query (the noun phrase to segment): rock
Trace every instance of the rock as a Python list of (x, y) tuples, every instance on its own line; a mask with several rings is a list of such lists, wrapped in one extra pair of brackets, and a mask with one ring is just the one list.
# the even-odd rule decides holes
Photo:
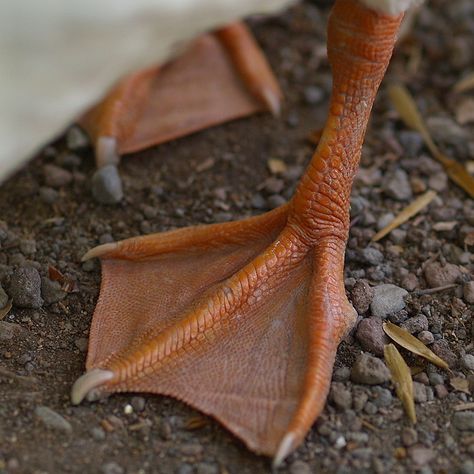
[(8, 341), (18, 337), (25, 333), (25, 329), (18, 324), (0, 320), (0, 342)]
[(350, 379), (350, 371), (349, 367), (343, 366), (341, 367), (336, 369), (333, 374), (333, 380), (337, 382), (342, 382), (346, 381)]
[(48, 428), (67, 433), (72, 433), (72, 427), (70, 423), (62, 416), (58, 413), (48, 407), (44, 406), (38, 406), (35, 410), (35, 414), (44, 424)]
[(360, 256), (362, 263), (372, 265), (377, 265), (383, 262), (384, 258), (384, 257), (383, 253), (379, 251), (379, 250), (373, 247), (366, 247), (360, 252)]
[(28, 266), (15, 269), (11, 277), (9, 293), (13, 300), (13, 304), (18, 307), (27, 308), (39, 308), (43, 305), (43, 300), (41, 297), (41, 278), (38, 272), (35, 268)]
[(351, 291), (351, 301), (358, 314), (363, 314), (367, 312), (372, 301), (374, 295), (374, 291), (373, 289), (366, 280), (357, 280), (354, 286)]
[(474, 431), (474, 411), (460, 411), (462, 412), (457, 412), (453, 414), (452, 422), (453, 426), (459, 430), (464, 431)]
[(470, 281), (463, 284), (463, 297), (465, 302), (470, 303), (474, 303), (474, 281)]
[(428, 330), (429, 324), (427, 317), (423, 313), (418, 315), (410, 318), (403, 322), (400, 327), (402, 327), (412, 334), (419, 333), (419, 332)]
[(413, 291), (419, 287), (419, 281), (416, 275), (410, 272), (402, 278), (401, 282), (400, 282), (402, 287), (408, 291)]
[(436, 454), (433, 449), (427, 448), (420, 446), (415, 446), (408, 449), (409, 455), (413, 462), (417, 467), (421, 467), (426, 465), (430, 463), (434, 458)]
[(436, 191), (440, 192), (447, 188), (448, 182), (448, 178), (447, 174), (443, 171), (434, 174), (429, 177), (428, 184), (430, 188)]
[(67, 132), (66, 137), (66, 141), (67, 147), (71, 150), (75, 150), (87, 147), (89, 144), (89, 140), (87, 136), (80, 128), (76, 126), (72, 126)]
[(251, 206), (255, 209), (261, 210), (266, 208), (266, 203), (265, 199), (261, 194), (257, 193), (252, 196), (251, 201)]
[(438, 384), (434, 386), (434, 388), (437, 398), (442, 399), (446, 398), (447, 397), (449, 393), (445, 385), (443, 384)]
[(313, 472), (310, 467), (308, 463), (305, 462), (300, 460), (295, 460), (290, 466), (289, 470), (290, 474), (310, 474)]
[(121, 201), (123, 197), (123, 192), (121, 179), (116, 166), (114, 165), (108, 165), (96, 170), (92, 179), (92, 193), (96, 201), (102, 204), (115, 204)]
[(196, 465), (196, 471), (195, 469), (196, 474), (219, 474), (219, 468), (216, 464), (207, 462), (201, 462)]
[(89, 340), (85, 337), (79, 337), (81, 338), (76, 338), (74, 341), (74, 345), (82, 352), (86, 352), (87, 350)]
[(383, 323), (381, 319), (376, 317), (372, 317), (361, 320), (357, 328), (355, 336), (360, 343), (363, 349), (372, 353), (378, 356), (382, 356), (384, 351), (384, 345), (389, 342), (388, 338), (384, 333), (382, 325)]
[(440, 384), (444, 384), (444, 376), (436, 372), (430, 372), (429, 375), (428, 374), (430, 384), (433, 386)]
[(184, 464), (181, 464), (175, 472), (177, 473), (175, 474), (194, 474), (194, 469), (192, 465), (186, 463), (182, 463)]
[(32, 255), (36, 253), (36, 241), (31, 239), (25, 239), (20, 241), (20, 251), (25, 255)]
[(97, 442), (104, 441), (106, 438), (106, 434), (103, 428), (96, 426), (98, 427), (93, 427), (90, 431), (91, 435), (95, 441), (99, 441)]
[(351, 375), (351, 380), (356, 383), (373, 385), (381, 384), (390, 380), (390, 372), (382, 360), (371, 356), (368, 354), (364, 353), (358, 356), (352, 368)]
[(402, 430), (401, 437), (402, 442), (405, 447), (409, 447), (412, 446), (417, 443), (418, 439), (418, 435), (416, 430), (415, 429), (410, 427), (407, 427)]
[(373, 403), (378, 407), (386, 407), (390, 406), (393, 400), (393, 398), (392, 394), (389, 390), (379, 386), (375, 386), (373, 389), (373, 394), (374, 392), (375, 398), (373, 399)]
[(418, 339), (426, 345), (432, 344), (434, 342), (434, 338), (433, 334), (430, 331), (424, 330), (417, 335)]
[(0, 309), (3, 309), (7, 304), (9, 300), (9, 298), (7, 294), (1, 285), (0, 283)]
[(281, 206), (287, 203), (286, 199), (282, 196), (277, 194), (272, 194), (274, 195), (269, 196), (267, 200), (268, 208), (273, 209)]
[(321, 102), (324, 98), (324, 91), (320, 88), (316, 86), (309, 86), (304, 89), (304, 96), (305, 102), (309, 105), (315, 105)]
[(412, 192), (407, 173), (403, 170), (398, 168), (392, 172), (388, 173), (385, 177), (382, 183), (382, 188), (384, 192), (387, 196), (399, 201), (406, 201), (412, 199)]
[(104, 474), (124, 474), (125, 472), (124, 468), (117, 463), (113, 461), (111, 461), (106, 463), (101, 466), (101, 472)]
[(144, 398), (143, 397), (135, 396), (131, 399), (131, 405), (136, 412), (141, 412), (144, 410), (146, 402)]
[(417, 382), (413, 382), (413, 391), (414, 399), (416, 403), (425, 403), (427, 400), (427, 396), (426, 387), (423, 383)]
[(468, 459), (463, 462), (460, 468), (460, 474), (474, 474), (474, 461)]
[(393, 313), (397, 312), (405, 308), (405, 304), (404, 297), (408, 295), (408, 292), (404, 289), (392, 284), (383, 284), (374, 288), (374, 296), (370, 305), (371, 311), (373, 315), (382, 319)]
[(42, 202), (46, 203), (47, 204), (52, 204), (56, 202), (59, 197), (59, 195), (58, 191), (50, 187), (41, 187), (39, 190), (39, 196)]
[(62, 290), (60, 283), (57, 281), (53, 281), (45, 277), (41, 279), (41, 293), (43, 298), (46, 305), (49, 305), (60, 301), (65, 298), (66, 292)]
[(43, 167), (43, 172), (45, 180), (46, 185), (53, 188), (57, 188), (68, 185), (72, 181), (73, 177), (71, 173), (64, 169), (52, 164), (48, 164)]
[(431, 346), (431, 350), (437, 355), (441, 358), (445, 360), (450, 367), (454, 367), (457, 363), (457, 357), (454, 352), (450, 350), (449, 345), (447, 341), (443, 339), (436, 340)]
[(459, 267), (453, 264), (447, 263), (443, 266), (438, 262), (430, 262), (425, 266), (424, 271), (424, 275), (427, 282), (430, 288), (434, 288), (451, 284), (454, 284), (461, 275)]
[(331, 386), (329, 398), (338, 409), (345, 410), (351, 408), (352, 404), (352, 395), (351, 391), (344, 386), (344, 384), (337, 382), (332, 382)]
[(462, 363), (465, 368), (469, 370), (474, 370), (474, 355), (469, 354), (465, 354), (462, 358)]

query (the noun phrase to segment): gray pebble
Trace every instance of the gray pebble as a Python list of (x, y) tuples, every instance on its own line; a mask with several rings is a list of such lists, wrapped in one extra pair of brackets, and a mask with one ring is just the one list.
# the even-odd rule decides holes
[(59, 195), (58, 191), (50, 187), (41, 187), (39, 191), (40, 200), (47, 204), (52, 204), (56, 202), (59, 197)]
[(362, 263), (372, 265), (377, 265), (383, 262), (384, 258), (384, 256), (382, 252), (381, 252), (377, 249), (373, 247), (365, 247), (360, 253)]
[(462, 363), (465, 368), (469, 370), (474, 370), (474, 355), (469, 354), (465, 354), (462, 358)]
[(144, 410), (146, 402), (144, 398), (142, 397), (136, 396), (132, 398), (131, 403), (132, 406), (136, 412), (140, 412)]
[(329, 397), (333, 404), (339, 409), (344, 410), (351, 408), (352, 404), (352, 394), (350, 390), (345, 387), (343, 383), (333, 382), (331, 385), (330, 393)]
[(404, 297), (408, 295), (408, 292), (404, 289), (392, 284), (383, 284), (374, 288), (374, 297), (370, 305), (371, 311), (373, 315), (382, 319), (388, 316), (388, 315), (404, 309), (405, 305)]
[(432, 386), (434, 386), (440, 384), (444, 384), (444, 376), (436, 372), (430, 372), (428, 375), (429, 381)]
[(388, 173), (385, 177), (382, 183), (383, 190), (387, 196), (400, 201), (404, 201), (408, 200), (412, 198), (412, 190), (409, 181), (407, 173), (403, 170), (398, 168), (392, 172)]
[(383, 361), (368, 354), (364, 353), (358, 356), (352, 368), (351, 375), (351, 380), (356, 383), (375, 385), (387, 382), (390, 378), (390, 373)]
[(48, 428), (67, 433), (72, 433), (72, 427), (70, 423), (62, 416), (58, 413), (48, 407), (44, 406), (38, 406), (35, 410), (35, 414)]
[(406, 239), (407, 233), (405, 230), (401, 229), (395, 229), (391, 231), (390, 235), (390, 239), (394, 244), (398, 244), (399, 245), (404, 243)]
[(101, 466), (101, 472), (104, 474), (124, 474), (125, 472), (124, 468), (117, 463), (113, 461), (111, 461), (106, 463)]
[(410, 427), (407, 427), (402, 430), (401, 437), (402, 442), (405, 447), (409, 447), (412, 446), (417, 443), (418, 439), (418, 435), (416, 430), (415, 429)]
[(427, 282), (430, 288), (434, 288), (436, 287), (443, 286), (455, 283), (461, 275), (459, 267), (453, 264), (447, 263), (443, 266), (440, 262), (431, 262), (425, 266), (424, 271), (424, 275)]
[(425, 466), (427, 464), (432, 460), (433, 460), (436, 454), (433, 449), (427, 448), (420, 446), (413, 446), (408, 451), (410, 457), (416, 466), (419, 467)]
[(72, 181), (73, 177), (71, 173), (64, 169), (52, 164), (48, 164), (43, 167), (43, 171), (46, 185), (53, 188), (57, 188), (68, 185)]
[(419, 153), (423, 145), (423, 139), (419, 133), (415, 131), (405, 130), (400, 132), (399, 132), (398, 136), (401, 144), (404, 148), (404, 152), (411, 158), (415, 158)]
[(458, 429), (462, 431), (474, 431), (474, 411), (462, 411), (454, 413), (452, 420), (453, 426)]
[(380, 230), (387, 226), (394, 218), (395, 217), (393, 213), (389, 212), (390, 213), (386, 213), (379, 217), (379, 218), (377, 222), (377, 229)]
[(8, 341), (14, 338), (21, 336), (25, 331), (23, 327), (18, 324), (0, 320), (0, 341)]
[(309, 464), (301, 460), (296, 460), (291, 464), (289, 469), (290, 473), (291, 474), (311, 474), (312, 472), (311, 468), (310, 468)]
[(90, 432), (94, 440), (100, 442), (100, 441), (104, 441), (106, 438), (106, 434), (103, 428), (99, 427), (93, 427)]
[(376, 317), (372, 317), (361, 320), (357, 328), (355, 336), (360, 343), (363, 349), (372, 353), (378, 356), (382, 356), (384, 351), (384, 345), (388, 343), (389, 341), (383, 330), (383, 324), (382, 319)]
[(34, 240), (29, 239), (25, 239), (20, 241), (20, 251), (25, 255), (32, 255), (36, 253), (36, 241)]
[(28, 266), (15, 269), (11, 277), (9, 293), (13, 300), (13, 304), (18, 307), (27, 308), (40, 308), (43, 303), (41, 296), (41, 278), (38, 272), (35, 268)]
[(427, 400), (426, 386), (422, 383), (418, 382), (413, 382), (413, 391), (414, 399), (416, 403), (425, 403)]
[(256, 209), (261, 210), (266, 208), (266, 202), (264, 198), (261, 194), (256, 194), (252, 196), (251, 200), (251, 204), (254, 209)]
[(65, 298), (66, 292), (62, 290), (61, 285), (58, 281), (53, 281), (48, 278), (44, 277), (41, 280), (41, 290), (42, 296), (46, 305), (49, 305), (60, 301)]
[(367, 312), (372, 301), (374, 295), (374, 291), (373, 289), (366, 280), (357, 280), (351, 291), (351, 301), (358, 314), (363, 314)]
[(320, 88), (316, 86), (309, 86), (304, 89), (304, 96), (305, 102), (309, 105), (315, 105), (321, 102), (324, 98), (324, 91)]
[(92, 193), (96, 201), (102, 204), (115, 204), (121, 201), (123, 197), (123, 192), (121, 179), (117, 167), (114, 165), (108, 165), (96, 170), (92, 179)]
[(434, 174), (429, 177), (428, 184), (429, 187), (434, 190), (440, 192), (447, 188), (448, 182), (448, 178), (447, 174), (443, 171)]
[(350, 368), (345, 366), (336, 369), (333, 374), (333, 380), (337, 382), (343, 382), (349, 380), (350, 376)]
[(219, 468), (216, 464), (207, 462), (201, 462), (196, 465), (196, 474), (218, 474), (219, 472)]
[(463, 284), (463, 297), (465, 302), (470, 303), (474, 303), (474, 281), (470, 281)]
[(9, 298), (7, 294), (1, 285), (0, 283), (0, 309), (3, 309), (7, 304), (9, 300)]
[(436, 392), (436, 397), (440, 399), (443, 399), (447, 397), (449, 393), (445, 385), (441, 384), (438, 384), (434, 386), (435, 394)]
[(418, 339), (426, 345), (432, 344), (434, 341), (434, 336), (430, 331), (424, 330), (417, 335)]
[(263, 188), (266, 191), (271, 194), (277, 194), (284, 190), (285, 185), (284, 181), (275, 177), (270, 177), (265, 180)]
[(377, 413), (378, 409), (376, 404), (370, 401), (369, 401), (365, 404), (364, 408), (364, 412), (369, 415), (374, 415)]
[(269, 196), (267, 200), (268, 208), (273, 209), (281, 206), (287, 203), (286, 199), (282, 196), (277, 194), (272, 194), (274, 195)]
[(461, 466), (460, 469), (460, 474), (474, 474), (474, 461), (472, 460), (465, 460)]
[(89, 144), (89, 140), (87, 136), (80, 128), (76, 126), (72, 126), (66, 133), (66, 141), (67, 147), (71, 150), (75, 150), (87, 147)]
[(446, 362), (451, 368), (457, 364), (457, 357), (455, 353), (451, 350), (447, 341), (443, 339), (436, 340), (431, 346), (431, 350), (437, 355), (446, 361)]
[(85, 352), (87, 351), (88, 343), (88, 338), (84, 337), (79, 337), (81, 338), (77, 338), (74, 340), (74, 344), (81, 352)]
[(419, 314), (419, 315), (409, 318), (401, 324), (401, 328), (402, 327), (412, 334), (418, 333), (419, 332), (428, 330), (429, 324), (427, 317), (423, 314)]
[(194, 469), (192, 465), (185, 463), (183, 464), (181, 464), (176, 471), (176, 474), (194, 474)]
[(393, 400), (393, 397), (391, 391), (385, 388), (379, 386), (375, 386), (373, 389), (373, 394), (374, 392), (375, 398), (373, 399), (373, 403), (378, 407), (387, 407), (391, 405)]

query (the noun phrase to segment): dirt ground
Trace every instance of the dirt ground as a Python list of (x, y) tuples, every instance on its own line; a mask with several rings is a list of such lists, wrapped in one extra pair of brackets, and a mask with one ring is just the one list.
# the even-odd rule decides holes
[[(69, 397), (71, 385), (84, 370), (88, 333), (100, 282), (99, 262), (80, 263), (83, 252), (100, 243), (195, 224), (238, 219), (268, 210), (289, 197), (313, 150), (307, 134), (323, 126), (331, 80), (325, 53), (326, 8), (307, 2), (276, 18), (256, 20), (251, 24), (281, 83), (286, 99), (281, 119), (264, 114), (227, 124), (123, 159), (120, 169), (126, 196), (118, 206), (97, 205), (90, 192), (94, 164), (90, 147), (69, 150), (65, 137), (50, 146), (0, 188), (0, 274), (3, 287), (10, 294), (18, 269), (33, 265), (45, 280), (51, 265), (70, 279), (72, 292), (63, 293), (52, 284), (35, 310), (13, 307), (0, 326), (0, 473), (145, 473), (210, 474), (271, 472), (270, 460), (254, 455), (218, 424), (175, 400), (143, 394), (115, 395), (103, 401), (72, 407)], [(412, 429), (390, 382), (372, 385), (354, 383), (350, 368), (362, 350), (375, 352), (384, 338), (351, 335), (339, 348), (333, 388), (325, 409), (301, 447), (277, 470), (294, 474), (368, 472), (474, 473), (474, 412), (455, 409), (474, 400), (465, 383), (473, 373), (473, 288), (467, 282), (473, 279), (474, 202), (448, 179), (414, 132), (407, 131), (390, 104), (386, 85), (400, 81), (409, 87), (441, 148), (458, 160), (472, 166), (474, 158), (474, 128), (473, 95), (452, 93), (452, 87), (474, 65), (474, 5), (470, 0), (434, 1), (423, 7), (409, 36), (399, 45), (375, 106), (364, 148), (360, 172), (353, 189), (352, 222), (345, 274), (348, 293), (364, 319), (372, 315), (370, 309), (364, 314), (364, 298), (372, 298), (363, 281), (375, 288), (389, 282), (408, 290), (404, 306), (389, 316), (392, 321), (407, 325), (452, 364), (451, 373), (426, 365), (404, 353), (412, 365), (422, 365), (415, 378), (418, 422)], [(439, 192), (430, 206), (380, 243), (370, 244), (370, 238), (391, 217), (428, 188)], [(282, 160), (287, 166), (285, 173), (273, 175), (267, 165), (269, 159)], [(55, 183), (47, 164), (55, 164), (68, 173)], [(441, 266), (428, 274), (427, 263), (439, 262)], [(429, 293), (426, 289), (445, 284), (449, 288)]]

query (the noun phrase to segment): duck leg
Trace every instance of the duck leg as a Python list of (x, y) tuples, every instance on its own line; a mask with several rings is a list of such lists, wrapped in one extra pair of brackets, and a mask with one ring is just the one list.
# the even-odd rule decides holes
[(79, 122), (94, 142), (98, 169), (107, 165), (118, 165), (120, 155), (134, 152), (231, 120), (267, 109), (278, 115), (282, 96), (280, 88), (262, 52), (244, 23), (233, 23), (211, 34), (206, 34), (195, 40), (184, 54), (163, 67), (153, 67), (130, 75), (123, 79), (102, 102), (87, 113)]
[(355, 322), (355, 311), (346, 298), (343, 281), (344, 252), (348, 234), (350, 189), (359, 161), (363, 139), (373, 101), (391, 55), (401, 17), (382, 15), (353, 0), (336, 0), (329, 22), (328, 49), (334, 80), (328, 120), (315, 154), (292, 199), (287, 205), (266, 214), (242, 221), (189, 228), (102, 245), (90, 251), (84, 258), (101, 257), (103, 273), (101, 291), (92, 324), (86, 374), (79, 378), (72, 390), (72, 401), (77, 404), (86, 396), (128, 391), (149, 392), (173, 396), (216, 418), (255, 452), (273, 456), (278, 463), (300, 444), (324, 406), (338, 344)]

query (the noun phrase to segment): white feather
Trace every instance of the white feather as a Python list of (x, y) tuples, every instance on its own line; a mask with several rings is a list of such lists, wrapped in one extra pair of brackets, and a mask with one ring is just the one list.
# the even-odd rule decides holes
[(267, 13), (281, 9), (292, 0), (42, 0), (16, 0), (0, 2), (0, 56), (3, 66), (0, 82), (0, 180), (4, 179), (43, 145), (52, 139), (88, 107), (98, 100), (117, 79), (127, 73), (157, 62), (164, 62), (180, 44), (200, 33), (252, 13)]

